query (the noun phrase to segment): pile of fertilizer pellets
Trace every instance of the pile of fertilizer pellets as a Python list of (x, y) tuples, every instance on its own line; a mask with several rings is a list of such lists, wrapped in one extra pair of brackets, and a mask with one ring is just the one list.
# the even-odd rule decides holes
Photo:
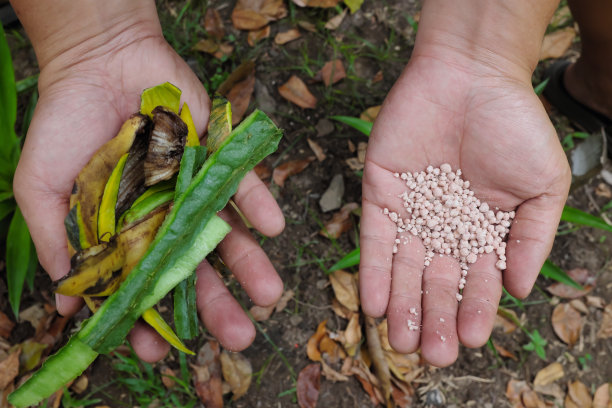
[[(401, 233), (407, 232), (420, 238), (425, 248), (425, 257), (424, 266), (428, 266), (436, 254), (452, 256), (460, 262), (462, 276), (459, 282), (459, 291), (465, 287), (469, 264), (475, 263), (481, 254), (496, 253), (498, 260), (495, 267), (503, 271), (506, 267), (505, 244), (504, 239), (508, 233), (515, 215), (515, 211), (505, 212), (491, 209), (486, 202), (481, 202), (470, 188), (470, 182), (462, 179), (460, 168), (453, 172), (450, 164), (442, 164), (439, 169), (429, 165), (425, 172), (403, 173), (395, 173), (395, 177), (401, 178), (409, 188), (399, 196), (403, 202), (404, 213), (393, 212), (386, 208), (382, 211), (397, 225), (398, 236), (393, 247), (393, 253), (397, 253), (398, 245), (402, 244)], [(457, 299), (461, 301), (462, 295), (457, 292)], [(404, 245), (409, 241), (404, 237)]]

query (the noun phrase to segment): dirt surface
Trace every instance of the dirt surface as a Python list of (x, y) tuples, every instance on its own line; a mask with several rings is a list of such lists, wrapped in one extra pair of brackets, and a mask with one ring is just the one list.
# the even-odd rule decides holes
[[(323, 30), (322, 25), (337, 13), (335, 9), (303, 9), (290, 5), (289, 17), (272, 24), (270, 37), (253, 47), (246, 44), (246, 33), (233, 28), (229, 20), (235, 1), (210, 1), (208, 6), (219, 10), (228, 36), (233, 37), (234, 53), (222, 60), (191, 49), (203, 35), (199, 19), (207, 8), (205, 3), (193, 1), (180, 23), (175, 23), (186, 2), (160, 1), (158, 7), (166, 37), (188, 62), (210, 91), (245, 59), (256, 61), (256, 86), (249, 110), (258, 107), (268, 113), (285, 132), (278, 151), (264, 163), (270, 170), (287, 161), (306, 158), (314, 155), (306, 140), (314, 140), (326, 154), (325, 160), (312, 162), (304, 171), (289, 178), (281, 189), (272, 183), (270, 187), (285, 215), (287, 227), (280, 237), (269, 239), (257, 236), (285, 283), (296, 294), (284, 310), (259, 323), (258, 334), (252, 346), (242, 353), (250, 360), (255, 375), (248, 393), (236, 401), (226, 400), (226, 407), (298, 407), (294, 391), (296, 374), (307, 365), (306, 344), (321, 321), (326, 320), (329, 331), (344, 330), (347, 323), (331, 310), (333, 295), (325, 270), (358, 244), (358, 216), (352, 215), (354, 226), (333, 243), (318, 233), (333, 214), (321, 212), (319, 201), (334, 175), (342, 175), (345, 186), (342, 203), (361, 202), (361, 174), (347, 166), (346, 160), (357, 155), (350, 148), (368, 140), (356, 131), (327, 119), (333, 115), (357, 116), (367, 108), (380, 105), (410, 56), (415, 34), (409, 19), (418, 16), (419, 5), (417, 1), (392, 0), (383, 2), (366, 1), (360, 11), (348, 15), (336, 31)], [(500, 327), (494, 330), (491, 341), (516, 355), (516, 360), (499, 356), (486, 346), (476, 349), (461, 348), (458, 362), (441, 370), (424, 365), (424, 371), (413, 383), (413, 406), (512, 407), (505, 393), (510, 379), (532, 382), (537, 372), (554, 361), (562, 363), (565, 375), (558, 382), (561, 399), (565, 396), (568, 382), (579, 379), (591, 390), (612, 379), (612, 343), (595, 337), (604, 311), (595, 307), (588, 307), (579, 341), (571, 348), (554, 333), (551, 323), (552, 308), (564, 301), (545, 292), (551, 281), (540, 276), (531, 295), (518, 306), (505, 298), (501, 305), (515, 311), (520, 321), (531, 330), (537, 329), (547, 343), (545, 360), (522, 348), (530, 341), (519, 328), (507, 334)], [(583, 228), (557, 237), (550, 259), (563, 269), (586, 268), (598, 279), (589, 295), (599, 297), (608, 302), (612, 299), (611, 246), (612, 234), (589, 228)], [(351, 376), (348, 381), (335, 383), (322, 378), (318, 407), (371, 407), (372, 402), (357, 380)], [(572, 191), (568, 204), (594, 214), (611, 199), (597, 189), (604, 181), (597, 174)], [(38, 72), (33, 53), (21, 27), (7, 30), (13, 48), (17, 80)], [(276, 89), (294, 74), (301, 77), (318, 100), (316, 109), (302, 109), (282, 98)], [(309, 81), (326, 62), (337, 58), (344, 62), (348, 77), (330, 87)], [(114, 377), (111, 358), (103, 357), (89, 369), (89, 390), (108, 384)], [(94, 396), (110, 406), (133, 406), (134, 402), (124, 387), (113, 384)], [(24, 294), (23, 307), (52, 298), (50, 281), (41, 271), (37, 283), (38, 292)], [(296, 26), (300, 22), (314, 23), (316, 32), (300, 29), (302, 37), (284, 45), (274, 44), (274, 34)], [(31, 336), (33, 329), (28, 323), (19, 323), (8, 340), (15, 344)], [(251, 304), (226, 269), (223, 276), (229, 287), (247, 308)], [(565, 119), (550, 112), (561, 138), (574, 131)], [(0, 280), (0, 310), (9, 314), (4, 280)], [(28, 103), (29, 91), (20, 96), (20, 116)], [(191, 347), (197, 349), (210, 338), (204, 333)], [(540, 65), (534, 76), (534, 84), (540, 81), (546, 62)], [(174, 355), (161, 363), (177, 369), (178, 363)], [(540, 393), (542, 399), (553, 399)]]

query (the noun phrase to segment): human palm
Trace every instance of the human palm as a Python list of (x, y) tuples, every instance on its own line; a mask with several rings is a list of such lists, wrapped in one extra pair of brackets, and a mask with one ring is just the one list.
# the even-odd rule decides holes
[[(503, 285), (513, 295), (523, 297), (528, 294), (550, 249), (569, 186), (569, 168), (555, 132), (541, 104), (529, 85), (501, 77), (475, 74), (436, 60), (422, 58), (413, 60), (388, 96), (373, 129), (366, 157), (363, 185), (363, 212), (361, 232), (362, 257), (360, 276), (362, 304), (365, 313), (376, 317), (387, 313), (390, 344), (400, 352), (413, 352), (420, 346), (424, 359), (437, 366), (449, 365), (457, 359), (459, 341), (469, 347), (479, 347), (486, 342), (491, 332)], [(486, 255), (470, 266), (461, 303), (455, 297), (461, 273), (458, 261), (448, 257), (435, 257), (429, 267), (424, 268), (424, 247), (419, 239), (411, 239), (407, 245), (399, 244), (397, 254), (391, 253), (398, 228), (383, 212), (384, 207), (402, 214), (403, 203), (399, 196), (407, 187), (394, 173), (421, 171), (430, 165), (437, 166), (447, 162), (455, 169), (460, 168), (477, 196), (491, 206), (507, 211), (516, 209), (516, 216), (507, 241), (507, 269), (502, 272), (495, 267), (496, 257), (492, 254)], [(421, 331), (410, 329), (408, 320), (421, 324)]]
[[(188, 103), (199, 135), (204, 132), (209, 114), (209, 99), (201, 83), (187, 65), (159, 35), (121, 44), (120, 38), (107, 50), (95, 50), (85, 55), (53, 61), (42, 70), (39, 83), (40, 98), (27, 137), (14, 181), (15, 194), (29, 227), (42, 266), (55, 281), (70, 270), (63, 220), (68, 211), (68, 201), (75, 178), (97, 149), (116, 134), (122, 123), (139, 108), (140, 93), (146, 88), (168, 81), (183, 89), (182, 100)], [(229, 221), (233, 230), (219, 247), (220, 254), (256, 304), (265, 305), (273, 304), (282, 293), (282, 283), (268, 259), (233, 212), (225, 209), (221, 216)], [(248, 347), (254, 336), (254, 328), (238, 304), (229, 293), (211, 266), (204, 262), (198, 269), (198, 307), (202, 320), (227, 348), (236, 350)], [(234, 199), (251, 223), (265, 235), (277, 235), (284, 227), (283, 216), (267, 189), (254, 174), (249, 174), (242, 182)], [(141, 325), (131, 332), (131, 340), (137, 353), (147, 361), (157, 360), (167, 353), (168, 347), (148, 326)], [(81, 305), (78, 299), (58, 295), (57, 310), (63, 314), (73, 314)], [(225, 311), (220, 319), (219, 309)]]

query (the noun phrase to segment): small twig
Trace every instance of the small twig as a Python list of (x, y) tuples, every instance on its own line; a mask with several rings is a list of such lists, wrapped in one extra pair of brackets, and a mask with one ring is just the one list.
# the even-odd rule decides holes
[(313, 309), (320, 310), (325, 310), (332, 309), (332, 307), (331, 305), (323, 306), (316, 306), (306, 302), (295, 299), (293, 299), (295, 302), (299, 304)]
[(452, 378), (453, 380), (464, 381), (469, 381), (483, 383), (494, 383), (495, 381), (494, 379), (490, 379), (477, 377), (472, 375), (465, 375), (467, 376), (453, 377)]

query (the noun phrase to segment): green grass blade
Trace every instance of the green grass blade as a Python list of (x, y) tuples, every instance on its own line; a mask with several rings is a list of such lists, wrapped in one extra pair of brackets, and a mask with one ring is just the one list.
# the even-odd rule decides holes
[(29, 270), (31, 251), (31, 240), (27, 226), (18, 207), (14, 214), (10, 224), (7, 236), (6, 249), (6, 259), (7, 281), (9, 299), (14, 315), (18, 316), (22, 290)]
[(343, 116), (332, 116), (329, 118), (338, 121), (354, 128), (367, 136), (369, 136), (372, 130), (373, 124), (372, 122), (365, 121), (361, 119), (353, 117)]
[(549, 77), (534, 87), (534, 91), (536, 95), (540, 95), (543, 91), (547, 85), (550, 79)]
[(561, 216), (561, 220), (577, 225), (592, 227), (612, 232), (612, 226), (606, 223), (603, 219), (599, 217), (569, 206), (565, 206)]
[(540, 272), (544, 276), (548, 278), (569, 286), (580, 290), (584, 289), (581, 285), (576, 282), (564, 271), (556, 265), (550, 261), (546, 260)]
[(16, 166), (16, 161), (11, 160), (14, 155), (13, 152), (18, 141), (14, 130), (14, 126), (16, 121), (17, 103), (17, 95), (12, 60), (9, 48), (2, 25), (0, 23), (0, 121), (0, 154), (3, 160), (8, 160), (14, 169)]
[(330, 268), (328, 272), (333, 272), (340, 269), (345, 269), (359, 264), (360, 260), (360, 248), (357, 248), (350, 252), (341, 259)]
[(16, 89), (17, 93), (21, 93), (36, 87), (38, 83), (38, 80), (39, 74), (35, 74), (35, 75), (30, 76), (20, 80), (16, 82)]

